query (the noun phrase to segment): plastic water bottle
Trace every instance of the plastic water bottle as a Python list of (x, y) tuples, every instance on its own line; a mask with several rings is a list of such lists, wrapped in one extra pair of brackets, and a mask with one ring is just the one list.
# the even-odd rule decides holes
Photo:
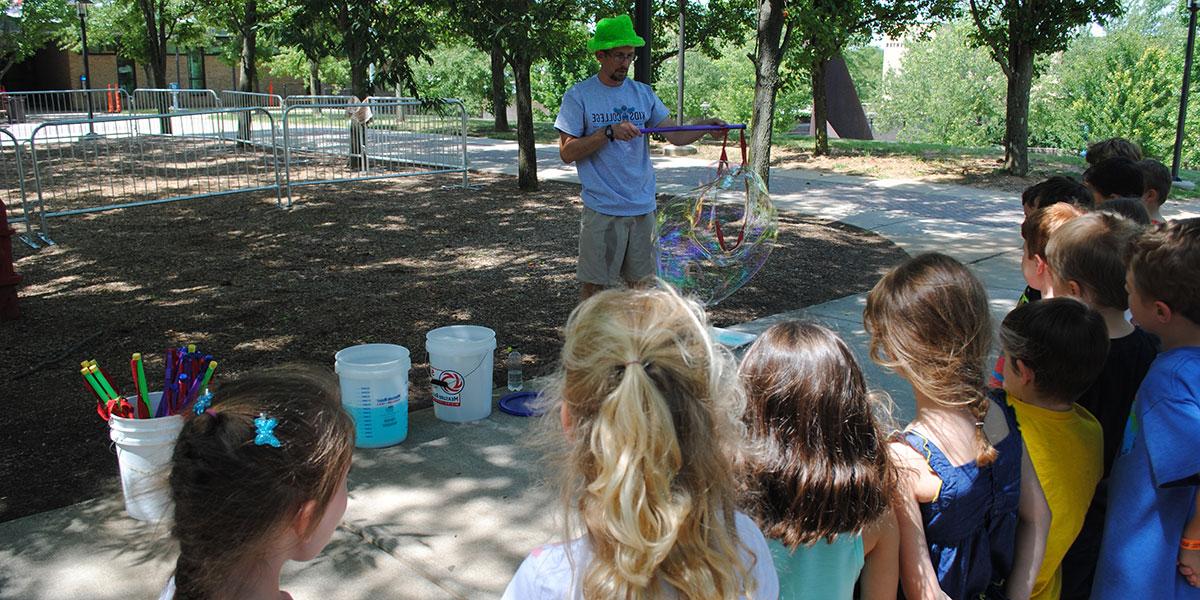
[(510, 392), (515, 392), (520, 391), (523, 387), (522, 355), (518, 352), (509, 347), (509, 352), (506, 360), (507, 376), (507, 387)]

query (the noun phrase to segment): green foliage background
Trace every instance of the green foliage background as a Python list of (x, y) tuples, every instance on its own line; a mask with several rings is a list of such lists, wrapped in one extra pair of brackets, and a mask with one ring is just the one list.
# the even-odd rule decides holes
[[(1140, 144), (1147, 154), (1169, 164), (1173, 147), (1183, 67), (1185, 30), (1184, 2), (1165, 0), (1135, 0), (1129, 3), (1127, 14), (1101, 31), (1080, 31), (1064, 51), (1041, 60), (1031, 94), (1030, 146), (1056, 148), (1079, 152), (1090, 142), (1114, 136), (1126, 137)], [(878, 127), (895, 132), (899, 141), (938, 143), (978, 147), (1000, 145), (1004, 130), (1005, 78), (983, 49), (970, 47), (968, 37), (974, 25), (962, 19), (938, 27), (924, 40), (910, 42), (899, 73), (886, 76)], [(1200, 165), (1200, 115), (1192, 105), (1184, 142), (1183, 163), (1189, 166)], [(1191, 96), (1200, 98), (1193, 71)]]

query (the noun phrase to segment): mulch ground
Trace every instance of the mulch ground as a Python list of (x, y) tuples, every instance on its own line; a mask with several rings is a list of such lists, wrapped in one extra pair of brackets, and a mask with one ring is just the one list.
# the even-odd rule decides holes
[[(480, 324), (495, 329), (500, 350), (510, 345), (524, 353), (527, 378), (551, 372), (560, 348), (560, 329), (578, 296), (574, 274), (579, 212), (577, 185), (544, 182), (537, 193), (520, 193), (513, 178), (473, 173), (478, 189), (445, 188), (461, 181), (455, 176), (418, 177), (356, 185), (301, 188), (292, 211), (276, 208), (274, 194), (244, 194), (53, 219), (50, 226), (57, 245), (34, 251), (14, 240), (16, 269), (24, 278), (20, 292), (21, 319), (0, 324), (0, 389), (6, 406), (5, 435), (0, 438), (0, 522), (119, 491), (115, 453), (78, 372), (79, 361), (94, 357), (124, 389), (130, 389), (127, 365), (131, 352), (146, 354), (149, 379), (162, 372), (162, 349), (193, 342), (220, 362), (217, 381), (247, 370), (293, 361), (332, 365), (335, 351), (367, 341), (397, 343), (413, 351), (409, 402), (414, 410), (430, 406), (424, 334), (445, 324)], [(760, 273), (739, 292), (709, 312), (714, 324), (729, 325), (867, 290), (885, 270), (904, 258), (904, 252), (879, 236), (851, 227), (783, 216), (776, 250)], [(503, 383), (505, 374), (498, 358), (493, 381)]]

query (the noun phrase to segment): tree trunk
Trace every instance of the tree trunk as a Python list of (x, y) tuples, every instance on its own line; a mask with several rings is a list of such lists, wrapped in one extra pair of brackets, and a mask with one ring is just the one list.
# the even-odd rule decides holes
[(245, 13), (241, 35), (242, 40), (240, 62), (238, 90), (244, 92), (258, 92), (258, 87), (256, 61), (257, 41), (257, 0), (246, 0), (244, 6)]
[(1007, 80), (1005, 148), (1005, 157), (1004, 168), (1013, 175), (1025, 176), (1029, 171), (1028, 152), (1028, 124), (1031, 86), (1033, 74), (1034, 58), (1033, 51), (1027, 46), (1021, 45), (1014, 48), (1010, 55), (1011, 72)]
[(309, 94), (317, 96), (321, 95), (321, 85), (319, 71), (319, 65), (318, 61), (310, 58), (308, 61), (309, 65), (309, 83), (308, 88)]
[[(344, 38), (344, 49), (350, 65), (351, 84), (352, 94), (360, 101), (364, 102), (373, 92), (372, 86), (368, 73), (369, 68), (362, 40), (347, 34)], [(353, 170), (366, 170), (366, 126), (351, 119), (349, 128), (350, 140), (350, 155), (348, 161), (348, 167)], [(339, 28), (343, 31), (350, 31), (350, 19), (346, 7), (342, 4), (338, 17)]]
[(517, 137), (519, 157), (518, 187), (524, 191), (536, 191), (538, 187), (536, 152), (533, 123), (530, 72), (532, 60), (526, 51), (519, 51), (514, 54), (512, 63), (516, 85)]
[(768, 182), (775, 102), (780, 83), (779, 66), (783, 50), (783, 31), (785, 23), (784, 0), (759, 0), (755, 56), (753, 60), (756, 70), (750, 145), (750, 167), (764, 182)]
[(507, 89), (505, 78), (505, 70), (506, 64), (500, 44), (498, 39), (494, 39), (491, 51), (491, 96), (492, 110), (494, 117), (494, 131), (509, 131), (510, 127), (507, 118), (507, 106), (508, 102)]
[(827, 156), (829, 152), (827, 117), (827, 98), (825, 80), (826, 61), (818, 59), (811, 65), (811, 78), (813, 101), (813, 108), (810, 121), (810, 129), (815, 141), (814, 146), (814, 156)]
[[(350, 119), (350, 153), (348, 165), (351, 170), (366, 170), (367, 164), (365, 159), (366, 153), (366, 126)], [(351, 81), (352, 93), (358, 101), (365, 102), (371, 93), (368, 75), (368, 66), (363, 61), (361, 52), (357, 49), (352, 51), (355, 56), (351, 60)], [(357, 48), (356, 44), (349, 44), (353, 47)]]

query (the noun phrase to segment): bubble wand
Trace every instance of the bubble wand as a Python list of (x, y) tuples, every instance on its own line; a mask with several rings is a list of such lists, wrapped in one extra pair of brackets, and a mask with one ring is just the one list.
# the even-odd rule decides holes
[(697, 131), (746, 130), (746, 124), (727, 124), (725, 125), (687, 125), (660, 127), (644, 128), (639, 128), (642, 134), (675, 132), (684, 131)]

